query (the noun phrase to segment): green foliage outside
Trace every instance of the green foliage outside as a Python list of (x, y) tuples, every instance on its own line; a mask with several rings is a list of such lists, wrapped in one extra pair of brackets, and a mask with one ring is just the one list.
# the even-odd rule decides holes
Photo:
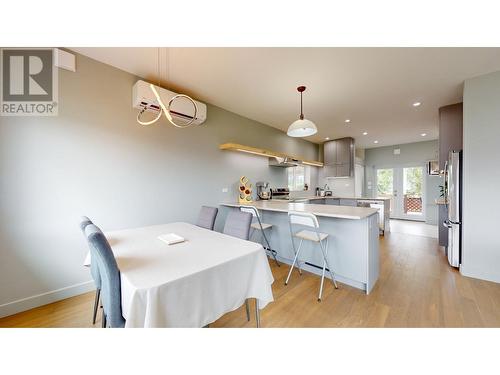
[(405, 184), (404, 189), (406, 195), (421, 197), (422, 195), (423, 168), (417, 167), (412, 168), (404, 168), (404, 180)]
[[(413, 167), (411, 168), (404, 168), (404, 194), (411, 196), (422, 197), (423, 168), (419, 167)], [(385, 196), (393, 194), (393, 169), (379, 169), (377, 172), (377, 189), (378, 195)]]
[(380, 169), (378, 170), (377, 171), (377, 191), (379, 196), (392, 195), (393, 193), (393, 169)]

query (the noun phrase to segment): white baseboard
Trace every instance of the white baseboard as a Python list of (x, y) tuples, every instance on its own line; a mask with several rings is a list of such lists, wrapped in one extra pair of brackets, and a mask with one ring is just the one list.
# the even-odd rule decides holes
[[(353, 280), (338, 274), (335, 274), (335, 279), (342, 283), (364, 291), (366, 294), (366, 284), (355, 280)], [(301, 268), (306, 271), (313, 273), (319, 276), (322, 274), (322, 270), (312, 266), (305, 264), (304, 261), (301, 261)], [(278, 255), (277, 258), (279, 262), (286, 264), (291, 266), (293, 260), (282, 257)], [(325, 275), (326, 278), (330, 278), (328, 271)], [(272, 260), (274, 259), (268, 255), (269, 259)]]
[(93, 281), (89, 281), (56, 290), (21, 299), (15, 301), (0, 305), (0, 318), (11, 315), (37, 307), (81, 294), (94, 290), (95, 288)]

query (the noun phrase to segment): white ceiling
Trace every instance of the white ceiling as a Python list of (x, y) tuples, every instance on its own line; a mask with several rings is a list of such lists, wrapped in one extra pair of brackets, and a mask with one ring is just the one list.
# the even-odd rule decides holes
[[(165, 48), (160, 51), (161, 73), (166, 88), (191, 95), (195, 98), (285, 131), (290, 123), (298, 118), (300, 102), (296, 87), (300, 85), (308, 86), (304, 96), (304, 115), (318, 126), (318, 134), (305, 138), (321, 144), (326, 137), (335, 138), (349, 136), (355, 137), (357, 146), (368, 148), (434, 139), (438, 138), (438, 107), (462, 101), (463, 83), (465, 79), (490, 72), (500, 70), (500, 48)], [(70, 48), (75, 51), (154, 82), (158, 80), (158, 50), (154, 48)], [(423, 104), (417, 108), (411, 106), (416, 100)], [(343, 121), (348, 118), (352, 120), (348, 125)], [(428, 133), (425, 138), (420, 133)]]

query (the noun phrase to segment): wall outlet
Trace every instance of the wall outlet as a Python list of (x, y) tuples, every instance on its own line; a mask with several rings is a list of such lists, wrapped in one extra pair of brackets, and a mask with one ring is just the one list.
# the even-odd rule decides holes
[(398, 149), (394, 149), (394, 155), (400, 155), (401, 153), (401, 149), (397, 148)]
[(228, 189), (229, 188), (226, 187), (222, 188), (222, 193), (228, 193)]

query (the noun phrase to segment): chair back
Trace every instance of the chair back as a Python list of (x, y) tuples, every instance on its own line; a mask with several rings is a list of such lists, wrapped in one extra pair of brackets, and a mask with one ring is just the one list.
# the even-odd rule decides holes
[(111, 248), (106, 238), (101, 230), (97, 226), (90, 224), (85, 229), (85, 233), (88, 239), (91, 251), (92, 263), (97, 261), (98, 268), (101, 279), (101, 293), (104, 312), (109, 326), (113, 328), (119, 328), (124, 326), (125, 321), (122, 315), (121, 300), (121, 287), (120, 272), (115, 258)]
[(245, 240), (249, 240), (250, 228), (253, 217), (250, 213), (246, 212), (242, 212), (239, 210), (231, 210), (227, 216), (223, 232), (225, 234)]
[(81, 216), (80, 221), (80, 228), (82, 232), (83, 234), (86, 226), (94, 223), (86, 216)]
[(217, 214), (218, 213), (218, 209), (214, 207), (204, 206), (202, 206), (200, 211), (196, 225), (203, 228), (211, 230), (213, 230)]
[[(92, 258), (91, 260), (90, 269), (92, 278), (93, 278), (95, 286), (97, 289), (101, 289), (101, 279), (98, 268), (97, 263), (97, 261), (92, 261)], [(87, 237), (85, 234), (85, 230), (87, 226), (93, 224), (93, 222), (86, 216), (82, 216), (80, 220), (80, 228), (86, 239), (89, 246), (90, 248), (90, 243), (89, 245)]]
[(257, 207), (251, 206), (240, 206), (240, 211), (243, 212), (247, 212), (251, 214), (255, 219), (255, 217), (260, 218), (260, 216), (259, 211), (255, 208)]
[(319, 223), (317, 218), (314, 214), (310, 213), (302, 212), (295, 212), (293, 211), (288, 213), (289, 219), (290, 224), (293, 224), (300, 225), (317, 229), (319, 228)]

